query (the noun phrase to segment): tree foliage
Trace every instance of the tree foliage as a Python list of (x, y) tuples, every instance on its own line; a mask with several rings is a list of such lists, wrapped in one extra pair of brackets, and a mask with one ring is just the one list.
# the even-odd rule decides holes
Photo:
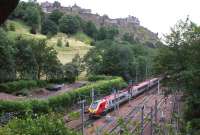
[(41, 24), (41, 20), (43, 15), (42, 16), (42, 11), (40, 7), (37, 3), (30, 1), (28, 2), (20, 2), (16, 9), (15, 10), (10, 17), (12, 19), (20, 19), (24, 21), (30, 26), (31, 26), (31, 33), (36, 34), (36, 33), (39, 29)]
[(41, 29), (41, 33), (47, 35), (56, 35), (58, 31), (58, 27), (56, 23), (51, 20), (47, 18), (42, 22)]
[[(121, 43), (115, 42), (108, 40), (103, 41), (97, 42), (95, 48), (91, 49), (85, 57), (84, 59), (88, 72), (88, 73), (97, 74), (113, 75), (117, 76), (121, 76), (125, 78), (127, 80), (132, 79), (136, 79), (136, 75), (137, 73), (137, 78), (141, 80), (145, 78), (145, 70), (147, 63), (146, 58), (147, 60), (148, 54), (141, 46), (137, 45), (133, 46), (133, 45), (126, 43)], [(140, 75), (140, 79), (139, 77), (138, 75)]]
[(59, 21), (59, 28), (61, 32), (68, 34), (75, 34), (80, 28), (80, 23), (78, 19), (76, 18), (78, 17), (70, 16), (63, 16)]
[(27, 8), (25, 15), (25, 23), (26, 21), (28, 25), (31, 26), (31, 33), (36, 34), (38, 29), (39, 29), (39, 27), (41, 24), (41, 16), (39, 11), (37, 7), (31, 7)]
[(190, 121), (193, 130), (191, 134), (195, 134), (197, 130), (200, 131), (200, 128), (197, 123), (199, 123), (200, 117), (200, 96), (199, 91), (200, 87), (199, 83), (200, 79), (200, 74), (199, 70), (200, 62), (199, 58), (200, 54), (200, 45), (199, 47), (200, 41), (200, 27), (191, 22), (187, 19), (186, 21), (179, 21), (176, 26), (172, 29), (170, 34), (166, 36), (166, 40), (167, 46), (163, 47), (156, 58), (156, 64), (157, 70), (160, 74), (160, 72), (164, 73), (168, 75), (168, 85), (171, 86), (175, 87), (177, 90), (181, 90), (185, 93), (186, 97), (185, 118), (186, 121)]
[(134, 37), (134, 34), (132, 33), (125, 33), (122, 38), (122, 40), (127, 41), (133, 44), (136, 43), (137, 43), (137, 42)]
[(15, 79), (16, 78), (15, 69), (14, 50), (15, 52), (14, 46), (14, 42), (10, 40), (7, 36), (5, 31), (4, 30), (0, 28), (0, 82), (10, 81)]
[(16, 68), (17, 73), (19, 77), (19, 79), (36, 79), (37, 71), (37, 63), (32, 49), (30, 44), (33, 44), (33, 42), (28, 40), (22, 39), (17, 39), (16, 44), (15, 60)]
[(58, 25), (59, 24), (59, 20), (63, 15), (63, 13), (58, 10), (54, 10), (49, 16), (48, 18)]
[(100, 28), (97, 35), (97, 40), (99, 40), (112, 39), (110, 40), (114, 39), (115, 36), (119, 34), (119, 32), (117, 28), (115, 27), (100, 27)]
[(94, 39), (96, 39), (97, 33), (98, 32), (96, 26), (92, 21), (87, 21), (89, 22), (86, 22), (84, 29), (83, 29), (86, 34)]
[(52, 115), (48, 114), (50, 115), (36, 116), (36, 118), (33, 118), (30, 116), (27, 117), (22, 119), (18, 119), (16, 118), (12, 120), (5, 126), (0, 128), (0, 134), (9, 135), (23, 134), (30, 135), (37, 135), (43, 133), (41, 134), (56, 135), (78, 135), (78, 133), (71, 131), (65, 127), (65, 125), (61, 118), (53, 114), (54, 115)]

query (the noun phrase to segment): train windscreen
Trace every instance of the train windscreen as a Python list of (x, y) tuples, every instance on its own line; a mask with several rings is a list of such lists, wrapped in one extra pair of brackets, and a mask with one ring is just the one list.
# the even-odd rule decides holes
[(92, 103), (90, 107), (92, 109), (96, 109), (98, 105), (99, 101), (96, 101)]

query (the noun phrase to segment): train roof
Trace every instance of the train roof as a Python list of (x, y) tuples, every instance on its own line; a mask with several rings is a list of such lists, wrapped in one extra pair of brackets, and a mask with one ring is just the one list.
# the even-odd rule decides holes
[[(132, 85), (131, 87), (137, 89), (142, 87), (146, 85), (148, 85), (148, 83), (159, 79), (157, 78), (152, 78), (154, 79), (150, 79), (140, 83)], [(109, 100), (111, 100), (115, 98), (115, 94), (110, 94), (112, 95), (105, 96), (104, 99)], [(123, 94), (128, 91), (128, 88), (126, 88), (122, 90), (118, 93), (120, 94), (116, 96), (118, 96), (122, 94)]]

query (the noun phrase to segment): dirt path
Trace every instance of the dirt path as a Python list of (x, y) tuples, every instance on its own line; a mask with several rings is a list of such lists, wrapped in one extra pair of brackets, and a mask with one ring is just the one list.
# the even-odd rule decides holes
[(88, 82), (82, 81), (80, 82), (76, 82), (72, 84), (64, 84), (64, 85), (61, 90), (57, 91), (49, 91), (44, 88), (36, 90), (32, 93), (31, 94), (29, 97), (30, 98), (41, 98), (43, 99), (48, 98), (48, 97), (57, 95), (70, 91), (80, 87), (86, 84)]
[(48, 98), (48, 97), (57, 95), (73, 90), (82, 86), (86, 84), (88, 82), (82, 81), (78, 82), (76, 82), (72, 84), (65, 84), (62, 88), (61, 90), (57, 91), (49, 91), (44, 88), (40, 88), (32, 90), (34, 92), (30, 92), (32, 93), (28, 96), (26, 97), (21, 96), (17, 96), (10, 94), (4, 93), (0, 93), (0, 100), (15, 100), (20, 99), (31, 98), (36, 99), (34, 98), (39, 99), (43, 99)]
[(12, 100), (23, 99), (24, 97), (15, 96), (10, 94), (2, 93), (0, 93), (0, 100)]

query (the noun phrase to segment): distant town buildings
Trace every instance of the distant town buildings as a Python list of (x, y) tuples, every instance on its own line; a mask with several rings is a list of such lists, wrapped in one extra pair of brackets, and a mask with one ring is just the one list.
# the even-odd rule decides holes
[(80, 7), (75, 4), (72, 6), (64, 7), (57, 1), (53, 2), (55, 3), (51, 3), (47, 1), (42, 3), (41, 2), (41, 7), (44, 12), (46, 13), (50, 13), (55, 10), (59, 10), (64, 13), (67, 14), (74, 15), (78, 15), (82, 18), (86, 20), (89, 20), (94, 22), (98, 25), (103, 25), (120, 26), (125, 26), (130, 24), (137, 25), (135, 26), (140, 25), (140, 23), (139, 19), (133, 16), (129, 16), (126, 18), (124, 18), (110, 19), (107, 15), (101, 16), (97, 14), (93, 14), (91, 11), (91, 9), (85, 9)]

